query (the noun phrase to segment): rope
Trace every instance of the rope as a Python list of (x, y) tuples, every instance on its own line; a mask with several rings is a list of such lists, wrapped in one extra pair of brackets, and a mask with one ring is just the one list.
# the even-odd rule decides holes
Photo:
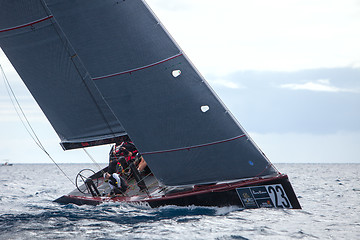
[(86, 154), (93, 162), (98, 168), (102, 173), (103, 175), (105, 173), (101, 167), (96, 161), (88, 152), (84, 147), (83, 149)]
[[(134, 184), (130, 184), (129, 187), (131, 187), (132, 190), (134, 190), (136, 185), (139, 183), (134, 179), (135, 180)], [(151, 172), (145, 176), (142, 178), (141, 178), (139, 182), (143, 181), (144, 180), (151, 175)], [(150, 186), (153, 185), (152, 183)], [(148, 185), (147, 187), (149, 187)]]
[[(68, 176), (60, 167), (46, 150), (44, 146), (42, 144), (40, 140), (32, 127), (19, 103), (13, 90), (9, 82), (1, 65), (0, 66), (0, 70), (1, 68), (3, 78), (6, 88), (8, 94), (14, 108), (18, 116), (26, 130), (35, 143), (51, 160), (64, 175), (74, 186), (76, 186), (75, 184)], [(21, 112), (21, 115), (18, 110), (18, 108)]]

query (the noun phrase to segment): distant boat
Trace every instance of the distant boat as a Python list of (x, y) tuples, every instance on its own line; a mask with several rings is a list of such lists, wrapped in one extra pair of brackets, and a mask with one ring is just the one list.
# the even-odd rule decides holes
[(13, 166), (13, 164), (6, 162), (5, 162), (0, 165), (2, 166)]
[[(143, 0), (120, 1), (110, 0), (103, 1), (93, 0), (29, 0), (25, 1), (5, 1), (0, 3), (0, 45), (59, 136), (64, 150), (82, 148), (115, 143), (126, 137), (133, 142), (146, 161), (152, 172), (144, 177), (134, 171), (128, 181), (131, 187), (123, 194), (109, 197), (108, 184), (104, 182), (103, 173), (110, 169), (105, 168), (96, 173), (91, 170), (82, 170), (77, 177), (77, 189), (55, 200), (60, 203), (90, 204), (94, 205), (109, 201), (147, 204), (153, 207), (167, 205), (228, 206), (232, 205), (248, 208), (301, 208), (287, 175), (281, 174), (257, 146), (222, 102)], [(141, 183), (145, 184), (145, 191), (139, 187)]]

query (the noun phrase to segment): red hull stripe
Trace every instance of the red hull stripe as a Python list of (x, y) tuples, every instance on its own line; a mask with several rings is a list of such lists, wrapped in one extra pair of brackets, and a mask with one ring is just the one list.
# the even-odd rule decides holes
[(187, 147), (173, 149), (167, 150), (157, 151), (151, 152), (147, 152), (141, 154), (143, 155), (148, 155), (157, 154), (173, 152), (186, 150), (190, 150), (192, 149), (204, 147), (214, 145), (224, 143), (236, 140), (242, 138), (246, 136), (246, 134), (244, 134), (242, 135), (228, 139), (204, 144), (191, 146)]
[(44, 18), (28, 23), (14, 27), (1, 30), (0, 29), (0, 33), (14, 30), (26, 27), (31, 26), (33, 25), (47, 20), (53, 18), (53, 16), (51, 15), (49, 16), (48, 16)]
[(184, 54), (180, 53), (178, 54), (173, 56), (157, 62), (141, 67), (121, 72), (108, 75), (99, 77), (93, 78), (93, 80), (99, 80), (107, 78), (109, 78), (125, 74), (130, 74), (137, 71), (142, 70), (155, 66), (173, 59), (183, 55)]

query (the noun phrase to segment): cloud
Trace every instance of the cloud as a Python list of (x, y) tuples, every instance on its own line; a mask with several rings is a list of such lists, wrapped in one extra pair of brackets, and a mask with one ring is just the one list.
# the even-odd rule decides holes
[[(19, 101), (21, 108), (25, 114), (28, 120), (32, 123), (38, 122), (43, 123), (47, 121), (44, 115), (39, 107), (34, 101), (31, 96), (17, 96), (17, 100)], [(16, 111), (8, 96), (0, 96), (0, 123), (2, 123), (20, 122), (20, 120), (18, 114), (20, 114), (23, 120), (23, 117), (20, 109), (16, 106)], [(16, 104), (15, 101), (13, 102)]]
[(238, 83), (233, 82), (233, 81), (222, 79), (218, 79), (214, 80), (210, 80), (211, 85), (215, 85), (228, 88), (232, 89), (236, 89), (245, 88), (242, 86)]
[(322, 163), (339, 163), (343, 162), (360, 163), (359, 154), (360, 156), (360, 132), (356, 131), (346, 132), (341, 131), (333, 133), (321, 135), (309, 133), (287, 133), (283, 134), (275, 133), (265, 134), (250, 132), (250, 135), (272, 162), (282, 162), (286, 163), (290, 162), (305, 163), (313, 162)]
[[(20, 122), (21, 121), (15, 110), (11, 109), (1, 109), (0, 112), (0, 117), (1, 115), (0, 122), (1, 123), (7, 123)], [(36, 110), (24, 110), (26, 113), (26, 117), (28, 121), (32, 124), (36, 122), (40, 123), (44, 123), (47, 122), (46, 118), (44, 117), (42, 113), (41, 113)], [(22, 118), (25, 122), (26, 121), (22, 115), (21, 114), (21, 120)], [(0, 127), (1, 130), (3, 128), (1, 127)]]
[(307, 83), (297, 84), (296, 83), (290, 84), (283, 84), (279, 87), (294, 90), (307, 90), (311, 91), (328, 92), (348, 92), (359, 93), (360, 91), (356, 89), (339, 88), (334, 86), (330, 84), (330, 80), (326, 79), (318, 79), (320, 80), (305, 82)]
[(353, 30), (360, 27), (360, 7), (356, 1), (346, 1), (324, 0), (315, 1), (307, 0), (296, 0), (292, 1), (280, 0), (271, 1), (261, 0), (248, 1), (236, 0), (224, 0), (220, 6), (216, 0), (175, 0), (171, 1), (171, 7), (160, 0), (148, 0), (149, 4), (169, 31), (202, 73), (221, 74), (243, 70), (295, 71), (304, 69), (360, 66), (360, 50), (358, 43), (360, 39), (360, 32)]
[(288, 133), (286, 132), (321, 134), (332, 134), (338, 131), (360, 131), (360, 112), (357, 110), (360, 109), (360, 69), (346, 68), (331, 69), (325, 68), (323, 69), (311, 69), (293, 72), (257, 71), (241, 71), (219, 78), (215, 75), (209, 75), (208, 79), (229, 81), (238, 84), (239, 89), (234, 89), (211, 83), (214, 89), (222, 100), (247, 131), (255, 131), (259, 133)]
[(360, 62), (356, 62), (358, 63), (353, 63), (352, 66), (352, 68), (356, 69), (360, 69)]
[(162, 6), (160, 7), (167, 11), (172, 11), (176, 12), (179, 11), (183, 11), (190, 10), (191, 8), (191, 3), (186, 1), (179, 1), (174, 4), (173, 1), (163, 0), (152, 0), (148, 1), (151, 2), (151, 7), (155, 5), (158, 6)]

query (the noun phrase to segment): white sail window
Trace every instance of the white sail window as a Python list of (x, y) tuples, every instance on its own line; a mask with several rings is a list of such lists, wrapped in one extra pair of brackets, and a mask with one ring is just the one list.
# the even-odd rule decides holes
[(172, 71), (173, 78), (174, 77), (176, 78), (181, 75), (181, 70), (176, 70)]
[(201, 110), (203, 113), (207, 113), (205, 112), (209, 111), (210, 107), (207, 105), (203, 105), (205, 106), (201, 106)]

